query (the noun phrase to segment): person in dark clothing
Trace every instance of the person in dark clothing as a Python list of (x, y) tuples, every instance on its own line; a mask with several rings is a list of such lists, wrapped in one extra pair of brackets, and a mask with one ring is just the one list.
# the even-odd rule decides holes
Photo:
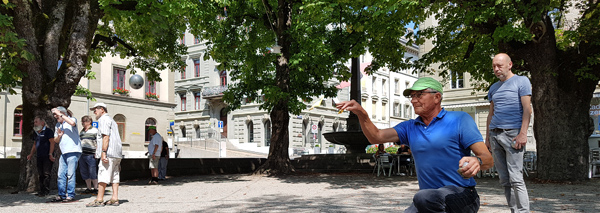
[(55, 159), (53, 155), (54, 149), (54, 133), (51, 129), (46, 127), (44, 120), (39, 117), (34, 117), (34, 133), (31, 138), (35, 141), (35, 145), (33, 146), (29, 155), (27, 155), (27, 160), (31, 160), (33, 154), (37, 152), (36, 156), (37, 158), (37, 167), (39, 178), (40, 191), (36, 196), (44, 197), (49, 194), (50, 180), (50, 176), (52, 165)]
[(158, 179), (161, 180), (166, 180), (166, 175), (167, 167), (169, 156), (169, 150), (168, 143), (164, 141), (163, 141), (161, 154), (159, 164), (159, 172)]

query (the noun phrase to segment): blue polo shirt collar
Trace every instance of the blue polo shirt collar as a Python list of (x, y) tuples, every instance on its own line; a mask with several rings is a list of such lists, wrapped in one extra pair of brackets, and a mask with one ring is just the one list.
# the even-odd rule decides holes
[[(441, 119), (446, 115), (447, 111), (446, 112), (445, 108), (442, 108), (442, 109), (438, 114), (436, 117), (437, 118), (433, 120), (432, 123), (436, 121), (437, 120)], [(422, 120), (421, 116), (420, 116), (416, 118), (415, 121), (423, 125), (425, 125), (423, 121)]]

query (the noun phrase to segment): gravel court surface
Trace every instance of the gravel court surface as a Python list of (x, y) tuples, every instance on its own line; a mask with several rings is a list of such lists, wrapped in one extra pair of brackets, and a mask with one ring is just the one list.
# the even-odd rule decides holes
[[(52, 197), (43, 198), (37, 197), (30, 193), (9, 194), (12, 189), (0, 189), (0, 212), (153, 212), (401, 212), (409, 206), (413, 196), (418, 189), (416, 178), (408, 176), (376, 177), (370, 174), (337, 173), (333, 174), (301, 173), (282, 177), (269, 177), (243, 174), (172, 177), (158, 185), (147, 185), (147, 180), (135, 180), (122, 183), (119, 192), (120, 207), (109, 206), (92, 208), (84, 206), (96, 198), (91, 195), (77, 195), (78, 202), (68, 203), (44, 203)], [(532, 179), (527, 179), (528, 188), (532, 212), (600, 212), (600, 180), (595, 178), (587, 182), (570, 184), (540, 183)], [(480, 212), (510, 212), (506, 205), (505, 199), (497, 178), (486, 177), (476, 179), (478, 183), (477, 189), (481, 200)], [(106, 194), (104, 199), (110, 199), (110, 194)]]

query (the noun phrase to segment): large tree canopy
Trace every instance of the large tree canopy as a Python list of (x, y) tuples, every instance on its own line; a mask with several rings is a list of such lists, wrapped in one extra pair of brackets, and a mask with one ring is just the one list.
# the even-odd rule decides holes
[(530, 1), (506, 0), (491, 1), (479, 0), (477, 1), (433, 1), (427, 7), (427, 15), (432, 15), (438, 21), (437, 25), (420, 31), (420, 43), (430, 38), (435, 46), (431, 51), (423, 55), (417, 64), (421, 71), (426, 71), (434, 65), (439, 65), (442, 75), (447, 75), (450, 70), (454, 72), (469, 72), (477, 82), (475, 88), (486, 90), (491, 82), (497, 81), (492, 71), (491, 56), (503, 51), (512, 57), (514, 64), (512, 71), (530, 76), (532, 84), (532, 99), (534, 111), (534, 129), (538, 154), (538, 178), (553, 180), (586, 180), (588, 170), (589, 104), (600, 75), (600, 1), (584, 1), (552, 0)]
[[(261, 100), (261, 108), (269, 111), (273, 127), (270, 150), (267, 162), (257, 171), (273, 174), (293, 172), (287, 152), (289, 144), (288, 127), (290, 113), (298, 114), (307, 107), (302, 101), (323, 94), (327, 97), (335, 97), (338, 92), (331, 80), (348, 80), (350, 73), (345, 65), (351, 57), (357, 57), (369, 50), (376, 60), (370, 69), (375, 70), (384, 65), (395, 71), (406, 67), (408, 59), (404, 59), (405, 41), (400, 38), (406, 35), (405, 26), (416, 18), (418, 10), (410, 8), (413, 4), (407, 2), (331, 0), (327, 1), (313, 0), (298, 1), (292, 0), (248, 0), (246, 1), (201, 1), (190, 22), (191, 32), (207, 42), (208, 50), (206, 57), (211, 57), (221, 63), (221, 69), (228, 70), (232, 81), (224, 95), (224, 99), (232, 109), (239, 108), (245, 96), (254, 100)], [(281, 47), (280, 52), (271, 52), (273, 45)]]

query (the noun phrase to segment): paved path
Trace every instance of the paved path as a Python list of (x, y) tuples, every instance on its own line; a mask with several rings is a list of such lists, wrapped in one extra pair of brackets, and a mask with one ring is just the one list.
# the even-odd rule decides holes
[[(209, 142), (208, 143), (209, 146), (205, 146), (206, 141), (202, 141), (193, 143), (195, 144), (191, 147), (189, 143), (178, 143), (178, 148), (180, 149), (179, 158), (220, 158), (218, 144)], [(265, 153), (258, 153), (244, 150), (235, 148), (227, 148), (226, 153), (226, 158), (265, 158), (269, 155)]]
[[(401, 212), (409, 206), (413, 195), (418, 189), (416, 177), (375, 177), (369, 174), (300, 174), (278, 178), (261, 176), (241, 175), (223, 175), (172, 177), (158, 185), (146, 185), (147, 179), (123, 182), (119, 192), (121, 207), (105, 207), (87, 208), (83, 206), (95, 198), (89, 195), (76, 195), (81, 200), (71, 203), (44, 203), (48, 198), (39, 198), (30, 193), (9, 194), (10, 189), (0, 189), (0, 212), (140, 212)], [(527, 184), (531, 201), (532, 212), (600, 212), (600, 178), (581, 184), (540, 184), (528, 180)], [(480, 212), (509, 212), (505, 204), (505, 200), (496, 178), (485, 177), (477, 180), (478, 184), (477, 189), (481, 197), (481, 204)]]

